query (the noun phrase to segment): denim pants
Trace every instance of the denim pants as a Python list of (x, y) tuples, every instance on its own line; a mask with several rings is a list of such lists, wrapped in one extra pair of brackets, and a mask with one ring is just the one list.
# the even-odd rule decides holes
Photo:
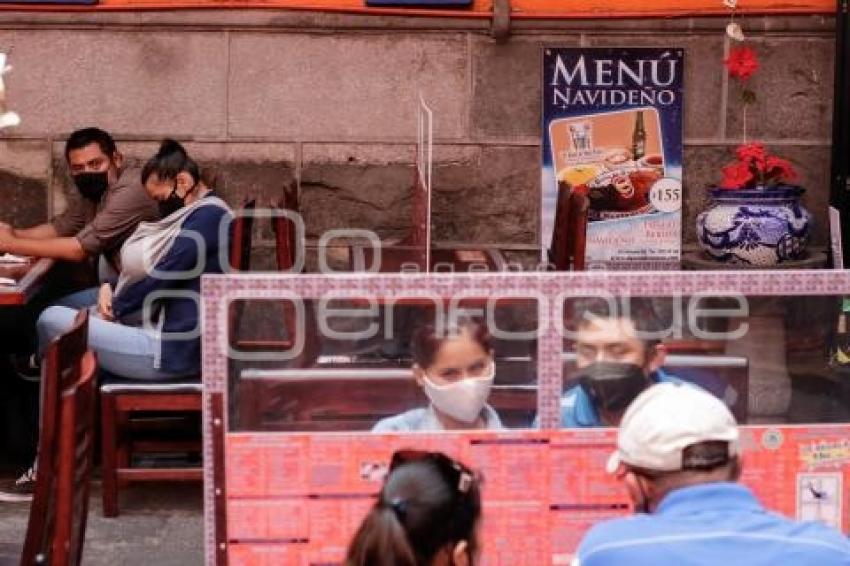
[(62, 306), (74, 309), (88, 308), (97, 304), (99, 289), (98, 287), (92, 287), (90, 288), (84, 289), (63, 297), (53, 304), (57, 306)]
[[(161, 346), (160, 342), (152, 332), (140, 327), (129, 326), (104, 320), (93, 314), (89, 319), (88, 347), (97, 354), (99, 368), (119, 377), (142, 380), (158, 380), (178, 378), (182, 376), (153, 367)], [(51, 306), (42, 313), (37, 322), (37, 331), (39, 342), (39, 354), (42, 354), (47, 345), (54, 339), (71, 328), (77, 313), (77, 309), (61, 306)]]

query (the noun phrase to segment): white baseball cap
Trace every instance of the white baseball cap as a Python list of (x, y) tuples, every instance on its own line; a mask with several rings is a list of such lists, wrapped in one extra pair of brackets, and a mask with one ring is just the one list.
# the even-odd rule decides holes
[(683, 450), (689, 446), (708, 441), (726, 441), (729, 446), (729, 458), (740, 454), (738, 427), (734, 417), (724, 403), (699, 387), (690, 384), (665, 382), (654, 385), (643, 391), (630, 405), (626, 411), (619, 427), (616, 450), (609, 458), (606, 468), (609, 474), (616, 472), (621, 463), (653, 471), (678, 471), (684, 469)]

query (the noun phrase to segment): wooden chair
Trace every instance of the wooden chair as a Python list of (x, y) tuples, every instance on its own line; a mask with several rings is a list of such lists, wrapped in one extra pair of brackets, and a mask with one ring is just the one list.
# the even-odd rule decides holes
[(95, 379), (97, 365), (94, 353), (87, 351), (88, 311), (82, 310), (71, 329), (47, 346), (41, 392), (42, 398), (41, 422), (36, 470), (36, 484), (21, 561), (21, 565), (49, 564), (55, 566), (77, 565), (81, 563), (87, 516), (94, 445)]
[[(298, 243), (296, 225), (292, 220), (281, 216), (274, 216), (272, 220), (272, 225), (275, 236), (277, 268), (281, 271), (290, 271), (295, 264)], [(292, 187), (285, 190), (283, 198), (273, 208), (278, 210), (282, 209), (297, 213), (299, 212), (299, 206), (297, 188)]]
[[(201, 453), (201, 437), (202, 386), (199, 375), (184, 379), (151, 383), (113, 377), (105, 380), (101, 387), (102, 466), (103, 478), (102, 501), (104, 517), (116, 517), (119, 512), (119, 489), (133, 482), (164, 481), (202, 481), (203, 469), (201, 465), (164, 467), (133, 465), (132, 456), (142, 454)], [(252, 239), (253, 217), (238, 215), (231, 228), (230, 261), (234, 271), (246, 271), (250, 269), (250, 254)], [(233, 315), (235, 324), (239, 324), (242, 317), (242, 309), (236, 308)], [(250, 200), (242, 205), (245, 210), (253, 209), (256, 201)]]
[(557, 271), (580, 271), (585, 269), (586, 234), (587, 228), (587, 214), (589, 206), (589, 199), (584, 195), (574, 191), (569, 186), (559, 185), (555, 219), (549, 258)]
[[(368, 431), (381, 419), (402, 413), (413, 408), (428, 406), (428, 399), (413, 379), (409, 368), (387, 369), (340, 368), (307, 369), (299, 376), (291, 377), (291, 371), (285, 378), (280, 371), (246, 369), (241, 376), (246, 383), (255, 383), (261, 392), (250, 423), (240, 423), (240, 427), (255, 431), (319, 432)], [(509, 427), (528, 427), (537, 411), (537, 388), (507, 385), (498, 385), (491, 392), (488, 402), (496, 409), (505, 425)]]

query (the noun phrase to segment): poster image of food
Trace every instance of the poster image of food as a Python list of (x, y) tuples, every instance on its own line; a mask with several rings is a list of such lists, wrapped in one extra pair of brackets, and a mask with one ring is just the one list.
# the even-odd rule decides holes
[[(583, 252), (587, 269), (678, 269), (681, 252), (682, 147), (682, 100), (683, 50), (673, 48), (545, 48), (544, 53), (542, 191), (542, 238), (545, 260), (549, 259), (548, 248), (553, 239), (558, 202), (568, 202), (561, 195), (570, 195), (570, 206), (579, 201), (586, 203), (586, 238)], [(575, 215), (561, 214), (558, 223), (571, 222), (580, 227)], [(572, 226), (558, 225), (557, 234), (571, 234)]]

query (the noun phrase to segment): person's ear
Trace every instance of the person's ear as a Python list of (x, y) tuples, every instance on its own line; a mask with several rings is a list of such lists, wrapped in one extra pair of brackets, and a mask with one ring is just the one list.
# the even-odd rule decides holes
[(658, 344), (648, 352), (647, 369), (650, 373), (655, 372), (663, 366), (667, 356), (667, 348), (662, 344)]
[(120, 151), (116, 150), (112, 156), (112, 160), (114, 164), (117, 169), (121, 169), (124, 163), (124, 156)]
[(413, 376), (416, 382), (419, 387), (424, 387), (424, 372), (422, 368), (418, 364), (414, 364), (412, 367)]
[(628, 469), (622, 476), (622, 480), (626, 487), (635, 509), (638, 511), (649, 512), (651, 502), (655, 493), (655, 486), (645, 478)]
[(175, 176), (175, 180), (179, 188), (180, 188), (181, 196), (185, 196), (194, 185), (194, 181), (193, 177), (187, 171), (182, 171)]
[(462, 540), (455, 545), (451, 553), (451, 564), (454, 566), (470, 566), (471, 562), (469, 554), (469, 546), (466, 540)]
[(635, 474), (629, 470), (621, 470), (618, 474), (618, 478), (622, 481), (635, 508), (641, 507), (643, 500), (643, 493), (638, 483), (639, 480)]

